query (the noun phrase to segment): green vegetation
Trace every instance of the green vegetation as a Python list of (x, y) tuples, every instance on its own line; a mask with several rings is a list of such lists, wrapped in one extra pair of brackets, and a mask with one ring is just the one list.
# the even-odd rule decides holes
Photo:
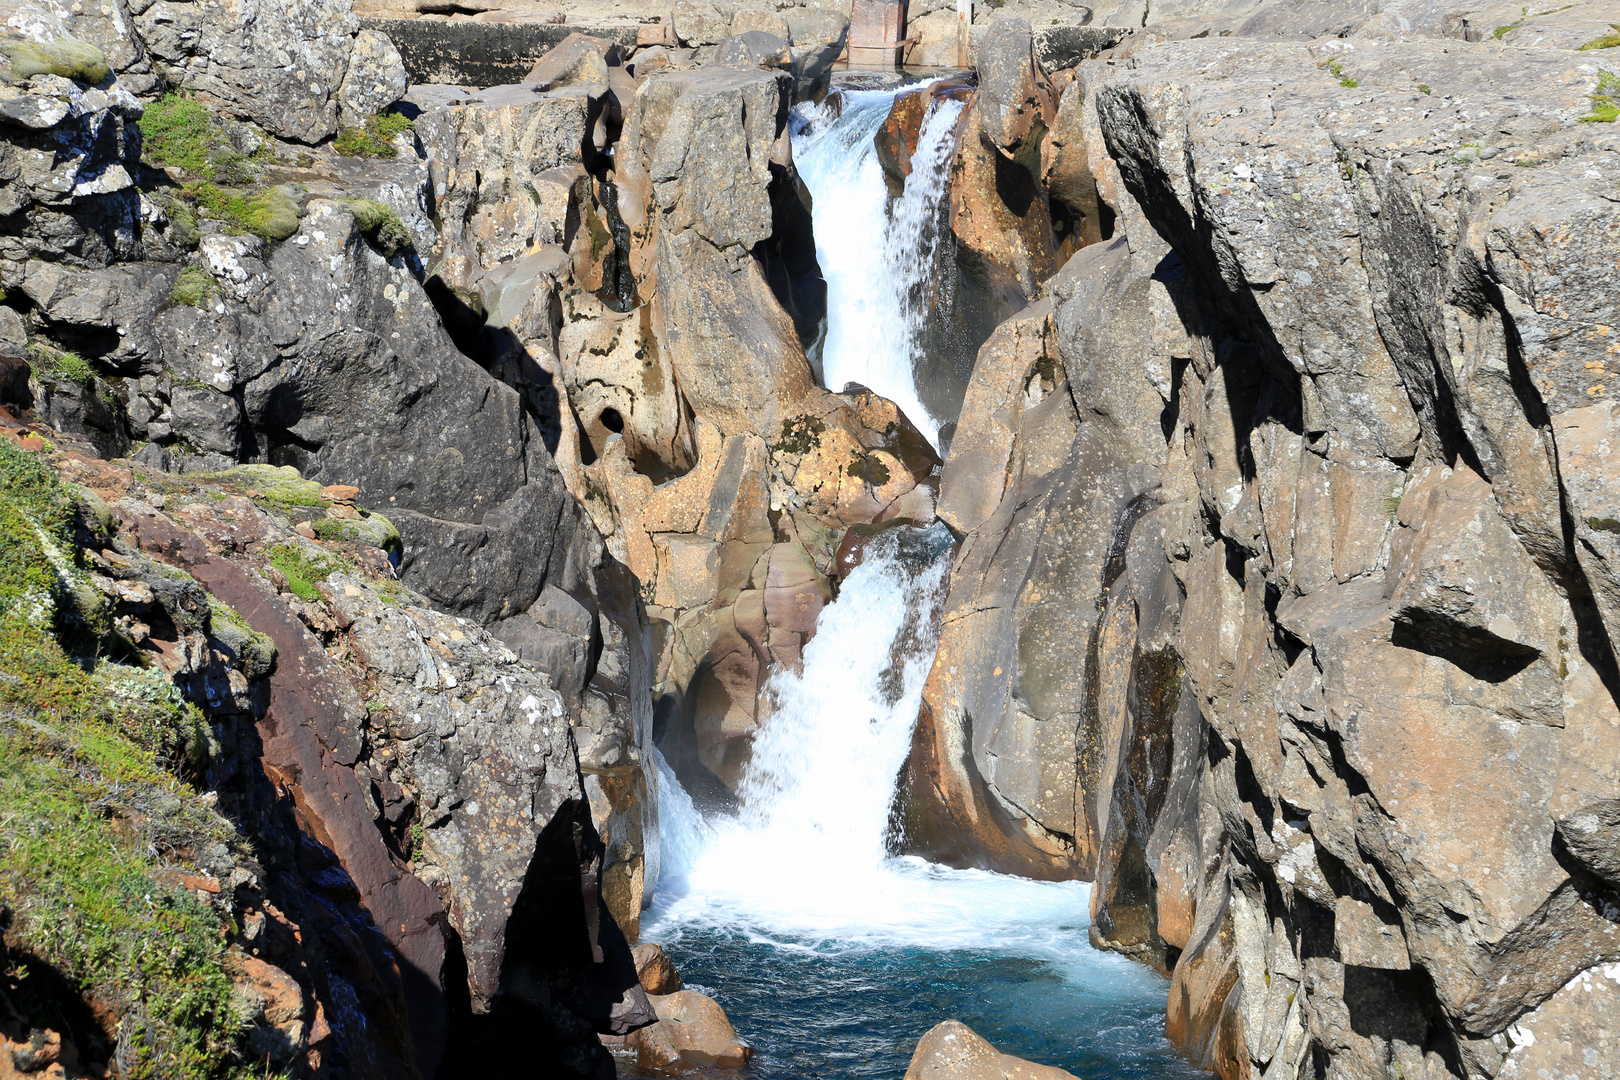
[(353, 157), (395, 157), (398, 152), (394, 142), (396, 136), (413, 129), (413, 122), (399, 112), (383, 112), (368, 119), (363, 127), (343, 129), (334, 139), (333, 148), (341, 155)]
[(377, 548), (386, 552), (396, 552), (402, 550), (402, 539), (396, 527), (385, 517), (374, 512), (361, 510), (359, 519), (348, 519), (328, 517), (314, 521), (312, 526), (318, 539), (325, 541), (354, 542)]
[(95, 374), (93, 369), (77, 352), (60, 350), (41, 343), (30, 344), (28, 354), (31, 362), (37, 370), (57, 378), (83, 385), (89, 385)]
[(1580, 47), (1579, 51), (1586, 51), (1599, 50), (1620, 47), (1620, 24), (1610, 24), (1615, 32), (1602, 36), (1584, 44)]
[(11, 914), (1, 972), (9, 1005), (40, 1026), (59, 1026), (64, 1013), (84, 1015), (89, 1004), (110, 1030), (76, 1029), (79, 1047), (92, 1061), (106, 1061), (116, 1038), (122, 1077), (197, 1080), (228, 1075), (242, 1021), (234, 1014), (223, 951), (229, 921), (186, 891), (160, 883), (156, 873), (166, 861), (189, 865), (196, 853), (233, 842), (232, 827), (175, 775), (174, 769), (202, 769), (211, 750), (208, 725), (162, 673), (96, 659), (101, 619), (79, 585), (84, 577), (71, 560), (76, 497), (37, 456), (0, 441), (0, 522), (10, 542), (0, 547), (0, 822), (0, 888)]
[(153, 165), (176, 169), (189, 178), (178, 193), (159, 198), (171, 220), (171, 241), (187, 247), (197, 240), (196, 218), (200, 216), (223, 222), (229, 229), (278, 241), (291, 235), (298, 228), (300, 192), (287, 184), (256, 192), (250, 187), (257, 179), (255, 160), (236, 151), (224, 130), (201, 102), (182, 91), (170, 91), (146, 109), (140, 122), (143, 138), (143, 158)]
[(297, 231), (300, 213), (297, 190), (290, 185), (281, 185), (256, 194), (226, 189), (211, 183), (204, 182), (188, 185), (183, 191), (195, 201), (200, 215), (223, 222), (229, 227), (272, 240), (283, 240)]
[(1525, 24), (1526, 20), (1522, 18), (1513, 23), (1496, 27), (1492, 33), (1493, 40), (1502, 40), (1506, 34), (1521, 27)]
[(321, 497), (321, 484), (304, 479), (295, 467), (263, 464), (248, 464), (234, 467), (209, 478), (227, 481), (261, 506), (284, 513), (296, 507), (322, 507), (326, 503)]
[(147, 107), (139, 123), (143, 138), (143, 158), (154, 164), (179, 169), (206, 182), (239, 185), (251, 183), (256, 177), (251, 162), (232, 147), (229, 139), (202, 103), (183, 92), (171, 91)]
[(1620, 76), (1610, 72), (1600, 72), (1596, 90), (1591, 96), (1592, 111), (1588, 115), (1577, 118), (1582, 123), (1612, 123), (1620, 118)]
[(99, 48), (67, 35), (62, 35), (51, 41), (42, 43), (30, 41), (14, 42), (3, 46), (3, 51), (9, 56), (12, 76), (18, 79), (25, 79), (37, 74), (49, 74), (92, 85), (99, 84), (109, 76), (110, 70), (104, 54)]
[(312, 602), (319, 602), (323, 599), (316, 585), (331, 574), (348, 568), (339, 560), (315, 549), (292, 545), (284, 545), (271, 548), (268, 553), (271, 564), (286, 578), (289, 590), (299, 598)]
[(351, 211), (362, 234), (386, 256), (390, 257), (411, 245), (413, 238), (403, 222), (391, 208), (380, 202), (368, 199), (344, 200), (344, 205)]
[(1420, 92), (1426, 95), (1432, 95), (1432, 88), (1428, 85), (1424, 84), (1420, 84), (1417, 88)]
[(197, 266), (188, 266), (182, 270), (170, 293), (170, 300), (177, 304), (202, 308), (206, 308), (209, 300), (220, 292), (217, 282), (206, 270)]

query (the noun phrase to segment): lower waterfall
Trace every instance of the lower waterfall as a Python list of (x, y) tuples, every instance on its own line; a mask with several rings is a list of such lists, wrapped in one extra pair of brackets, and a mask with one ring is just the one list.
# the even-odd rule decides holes
[(1129, 960), (1092, 949), (1087, 940), (1089, 886), (1079, 882), (1039, 882), (888, 855), (889, 811), (932, 657), (952, 541), (939, 525), (930, 530), (896, 529), (876, 541), (821, 617), (799, 673), (780, 671), (767, 688), (772, 712), (759, 731), (736, 817), (701, 817), (659, 758), (663, 872), (642, 938), (662, 943), (690, 985), (718, 999), (757, 1054), (742, 1076), (802, 1080), (899, 1080), (919, 1035), (942, 1019), (960, 1018), (1005, 1052), (1070, 1069), (1087, 1079), (1200, 1075), (1173, 1053), (1162, 1036), (1165, 980)]

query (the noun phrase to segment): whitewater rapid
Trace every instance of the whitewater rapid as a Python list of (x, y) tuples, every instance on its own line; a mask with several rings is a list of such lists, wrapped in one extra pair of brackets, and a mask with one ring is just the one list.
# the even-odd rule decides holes
[(838, 599), (823, 611), (799, 672), (778, 671), (765, 691), (770, 714), (755, 737), (753, 758), (739, 791), (741, 811), (734, 817), (703, 820), (660, 759), (662, 884), (645, 933), (655, 941), (691, 926), (728, 930), (784, 948), (832, 952), (900, 946), (1018, 954), (1081, 967), (1098, 956), (1086, 943), (1088, 886), (1079, 882), (1040, 882), (889, 855), (890, 810), (937, 643), (938, 608), (943, 599), (951, 539), (941, 525), (930, 532), (891, 533), (870, 547), (866, 561), (845, 579)]

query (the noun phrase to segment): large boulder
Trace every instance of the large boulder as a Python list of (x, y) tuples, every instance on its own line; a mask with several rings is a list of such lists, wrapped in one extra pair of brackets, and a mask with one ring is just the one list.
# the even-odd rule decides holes
[(1073, 1080), (1073, 1074), (1059, 1068), (1037, 1064), (1000, 1052), (965, 1024), (955, 1020), (947, 1020), (930, 1029), (919, 1041), (905, 1075), (905, 1080), (1046, 1080)]
[[(283, 138), (313, 144), (337, 132), (341, 102), (363, 109), (384, 100), (395, 86), (403, 90), (403, 66), (392, 46), (372, 35), (357, 43), (359, 25), (348, 0), (232, 0), (221, 9), (195, 0), (158, 0), (134, 14), (133, 25), (152, 61), (171, 70), (175, 79), (218, 103), (226, 110)], [(358, 43), (359, 52), (356, 81), (345, 84)]]
[(727, 433), (773, 431), (785, 406), (808, 392), (814, 382), (798, 331), (753, 254), (777, 233), (775, 188), (794, 181), (785, 168), (791, 160), (787, 120), (792, 78), (784, 72), (706, 69), (662, 74), (648, 81), (638, 94), (627, 120), (619, 156), (620, 211), (631, 235), (631, 265), (643, 296), (658, 291), (673, 366), (692, 409)]

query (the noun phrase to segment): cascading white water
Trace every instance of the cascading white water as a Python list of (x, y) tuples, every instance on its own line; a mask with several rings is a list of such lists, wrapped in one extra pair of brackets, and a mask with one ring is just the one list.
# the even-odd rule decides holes
[(914, 376), (926, 311), (919, 302), (927, 276), (933, 272), (939, 233), (936, 227), (955, 147), (955, 130), (964, 106), (959, 101), (938, 100), (924, 119), (903, 195), (891, 204), (873, 141), (895, 98), (894, 91), (844, 92), (841, 113), (834, 119), (828, 106), (800, 106), (800, 134), (794, 143), (795, 165), (811, 193), (818, 260), (828, 287), (827, 331), (821, 347), (823, 382), (838, 391), (850, 382), (859, 383), (896, 402), (911, 421), (937, 445), (941, 419), (930, 414), (920, 399)]
[[(1079, 1069), (1092, 1080), (1188, 1076), (1161, 1037), (1164, 985), (1158, 977), (1121, 957), (1092, 950), (1087, 940), (1089, 886), (1079, 882), (1039, 882), (887, 855), (890, 811), (936, 647), (951, 541), (943, 525), (929, 531), (898, 529), (878, 537), (820, 617), (799, 671), (777, 671), (767, 686), (736, 816), (703, 817), (654, 747), (662, 869), (641, 934), (670, 948), (689, 983), (697, 972), (760, 1051), (749, 1070), (759, 1080), (894, 1080), (921, 1032), (950, 1015), (970, 1021), (1009, 1051)], [(813, 195), (818, 257), (829, 288), (829, 316), (821, 357), (826, 386), (860, 383), (896, 402), (935, 443), (941, 421), (923, 408), (915, 379), (923, 338), (918, 296), (934, 268), (939, 216), (961, 104), (942, 100), (925, 119), (903, 198), (889, 198), (871, 139), (887, 115), (895, 92), (845, 93), (842, 115), (800, 106), (795, 160)]]

